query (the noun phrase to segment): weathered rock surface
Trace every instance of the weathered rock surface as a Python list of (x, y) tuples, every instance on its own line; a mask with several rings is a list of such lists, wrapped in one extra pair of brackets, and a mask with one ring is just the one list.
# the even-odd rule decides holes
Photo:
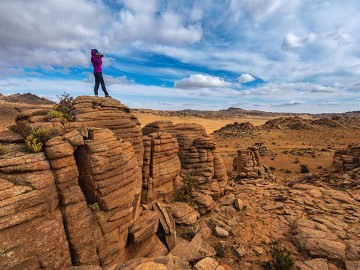
[(221, 266), (219, 266), (219, 263), (214, 259), (210, 257), (206, 257), (195, 264), (194, 269), (195, 270), (222, 270), (225, 269)]
[(217, 149), (216, 143), (213, 138), (207, 135), (205, 130), (201, 125), (185, 123), (175, 125), (175, 132), (179, 145), (179, 156), (182, 167), (182, 173), (196, 179), (213, 198), (218, 198), (219, 196), (224, 194), (227, 183), (227, 177), (224, 163)]
[(189, 242), (185, 241), (180, 243), (174, 247), (174, 248), (170, 253), (171, 255), (179, 257), (185, 260), (185, 261), (192, 262), (197, 261), (206, 257), (208, 257), (215, 256), (216, 252), (213, 247), (206, 242), (203, 238), (202, 234), (199, 233), (195, 235), (195, 237)]
[(63, 218), (60, 210), (58, 207), (59, 202), (53, 173), (47, 160), (44, 153), (30, 153), (21, 145), (17, 145), (11, 149), (17, 154), (11, 153), (0, 155), (0, 259), (0, 269), (37, 269), (41, 268), (56, 269), (65, 269), (71, 265), (71, 257), (63, 223)]
[(108, 99), (90, 96), (79, 96), (74, 101), (74, 105), (75, 120), (78, 122), (85, 123), (87, 127), (107, 128), (114, 132), (114, 133), (118, 139), (122, 139), (127, 142), (130, 142), (134, 150), (140, 167), (142, 167), (143, 159), (143, 140), (139, 121), (131, 112), (129, 108), (115, 99), (109, 98)]
[[(0, 138), (5, 150), (0, 159), (0, 269), (98, 269), (102, 268), (121, 269), (188, 269), (187, 261), (170, 255), (161, 258), (171, 250), (188, 259), (185, 251), (191, 249), (193, 253), (189, 259), (193, 262), (203, 258), (216, 255), (214, 249), (198, 234), (189, 242), (178, 241), (175, 224), (191, 229), (194, 234), (198, 231), (198, 218), (216, 207), (215, 199), (229, 191), (224, 164), (218, 152), (214, 141), (201, 126), (193, 124), (182, 124), (174, 126), (172, 122), (160, 121), (147, 125), (141, 132), (140, 124), (127, 107), (114, 99), (82, 96), (75, 99), (73, 111), (75, 122), (68, 122), (64, 117), (50, 118), (46, 109), (24, 111), (17, 116), (14, 131), (0, 131)], [(194, 178), (202, 187), (192, 194), (197, 210), (183, 203), (164, 204), (158, 201), (173, 198), (174, 192), (181, 186), (179, 178), (181, 172)], [(51, 137), (43, 144), (43, 152), (33, 153), (25, 148), (24, 139), (33, 127), (45, 127), (51, 131)], [(120, 266), (119, 263), (135, 257), (144, 257)], [(199, 270), (209, 264), (203, 264), (211, 258), (198, 265)], [(141, 198), (144, 204), (140, 207)]]
[(176, 224), (183, 225), (193, 225), (197, 220), (200, 216), (200, 214), (192, 207), (185, 203), (181, 202), (175, 202), (170, 205), (170, 209), (173, 216), (175, 220)]
[(356, 168), (360, 167), (360, 145), (349, 145), (349, 147), (345, 149), (339, 149), (335, 151), (333, 163), (332, 164), (334, 168), (341, 172), (351, 171), (352, 170)]
[(177, 140), (174, 136), (167, 132), (154, 132), (144, 136), (144, 151), (143, 174), (143, 185), (142, 202), (150, 204), (160, 199), (172, 199), (174, 195), (175, 187), (177, 179), (181, 171), (181, 166), (178, 154), (179, 149)]
[(146, 269), (161, 270), (159, 269), (170, 270), (175, 270), (179, 269), (184, 270), (191, 270), (191, 268), (187, 261), (185, 261), (178, 257), (170, 255), (165, 256), (161, 256), (152, 258), (139, 258), (133, 259), (117, 265), (112, 266), (107, 270), (123, 270)]
[(261, 162), (260, 155), (258, 151), (256, 146), (252, 146), (245, 150), (238, 150), (237, 152), (238, 156), (234, 158), (233, 163), (233, 170), (237, 172), (239, 178), (242, 179), (246, 178), (255, 179), (264, 179), (275, 180), (275, 176), (272, 174), (270, 169), (266, 165), (262, 165)]

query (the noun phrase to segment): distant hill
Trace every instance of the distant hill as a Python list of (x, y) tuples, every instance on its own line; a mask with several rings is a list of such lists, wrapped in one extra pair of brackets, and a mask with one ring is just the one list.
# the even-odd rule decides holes
[(47, 99), (30, 93), (25, 93), (27, 94), (15, 94), (7, 96), (0, 94), (0, 100), (13, 103), (22, 103), (40, 105), (50, 105), (55, 104), (54, 102)]

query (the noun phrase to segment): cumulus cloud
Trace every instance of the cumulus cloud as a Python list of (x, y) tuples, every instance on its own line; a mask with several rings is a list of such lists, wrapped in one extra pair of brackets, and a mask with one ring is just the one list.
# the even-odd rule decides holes
[(303, 47), (310, 43), (314, 42), (316, 38), (316, 35), (313, 33), (309, 34), (307, 37), (303, 38), (301, 38), (296, 35), (292, 33), (288, 33), (283, 40), (282, 45), (282, 49), (285, 50), (289, 50)]
[(252, 75), (245, 73), (246, 74), (241, 74), (240, 78), (239, 76), (237, 80), (241, 83), (246, 83), (251, 82), (255, 80), (256, 80)]
[[(145, 6), (143, 0), (126, 0), (124, 3), (124, 7), (118, 14), (110, 28), (109, 35), (110, 40), (118, 42), (137, 41), (143, 41), (155, 44), (164, 44), (177, 45), (192, 44), (200, 41), (202, 34), (202, 27), (198, 22), (186, 23), (183, 16), (171, 10), (161, 10), (157, 5), (156, 1), (153, 0), (146, 4)], [(190, 14), (190, 16), (201, 18), (200, 14), (194, 15)]]
[(219, 77), (216, 77), (207, 75), (199, 74), (194, 74), (196, 75), (192, 75), (188, 78), (185, 78), (175, 82), (174, 86), (177, 88), (181, 88), (185, 89), (192, 88), (204, 88), (223, 87), (227, 87), (231, 86), (231, 83), (225, 81)]

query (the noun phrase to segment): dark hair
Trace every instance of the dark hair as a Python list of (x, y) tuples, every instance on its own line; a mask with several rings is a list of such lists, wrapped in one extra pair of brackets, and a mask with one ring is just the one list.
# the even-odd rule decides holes
[(94, 53), (97, 54), (98, 52), (98, 50), (97, 49), (93, 49)]

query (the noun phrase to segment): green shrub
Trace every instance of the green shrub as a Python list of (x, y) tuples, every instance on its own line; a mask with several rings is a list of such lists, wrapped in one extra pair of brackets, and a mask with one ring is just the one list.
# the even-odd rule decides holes
[(225, 253), (225, 249), (224, 245), (220, 244), (222, 243), (217, 243), (214, 247), (214, 248), (216, 252), (216, 256), (219, 257), (224, 257)]
[(48, 128), (42, 127), (35, 127), (31, 129), (31, 130), (25, 141), (26, 144), (30, 150), (36, 153), (41, 151), (43, 147), (44, 142), (50, 138), (52, 133), (51, 132)]
[(270, 244), (270, 249), (272, 257), (273, 262), (272, 263), (274, 269), (277, 270), (289, 270), (293, 268), (294, 264), (294, 262), (291, 256), (291, 254), (289, 250), (282, 246), (280, 241), (272, 241)]
[(48, 112), (49, 119), (50, 118), (57, 118), (64, 117), (64, 113), (63, 113), (59, 111), (52, 110)]
[(25, 141), (29, 149), (34, 152), (37, 153), (41, 151), (43, 146), (43, 142), (40, 141), (39, 138), (35, 137), (33, 134), (29, 134), (26, 139)]
[(182, 188), (175, 192), (175, 201), (182, 202), (184, 202), (191, 205), (193, 204), (192, 197), (193, 190), (200, 189), (200, 187), (199, 183), (196, 179), (189, 176), (185, 176), (182, 180), (184, 184)]
[(310, 171), (308, 167), (308, 165), (304, 164), (300, 164), (300, 172), (303, 173), (308, 173)]
[(31, 129), (30, 134), (31, 134), (35, 137), (39, 139), (41, 142), (45, 142), (46, 141), (51, 137), (52, 133), (48, 128), (39, 126), (41, 127), (35, 127)]
[(87, 205), (95, 212), (100, 211), (100, 207), (98, 203), (95, 203)]
[(72, 111), (73, 106), (74, 98), (65, 92), (60, 96), (58, 96), (59, 100), (59, 102), (56, 106), (55, 104), (54, 110), (62, 113), (62, 117), (66, 118), (67, 120), (71, 122), (74, 121), (74, 117)]
[(94, 214), (99, 222), (103, 221), (105, 219), (104, 215), (99, 211), (101, 211), (100, 207), (98, 203), (95, 203), (87, 205), (93, 210)]

